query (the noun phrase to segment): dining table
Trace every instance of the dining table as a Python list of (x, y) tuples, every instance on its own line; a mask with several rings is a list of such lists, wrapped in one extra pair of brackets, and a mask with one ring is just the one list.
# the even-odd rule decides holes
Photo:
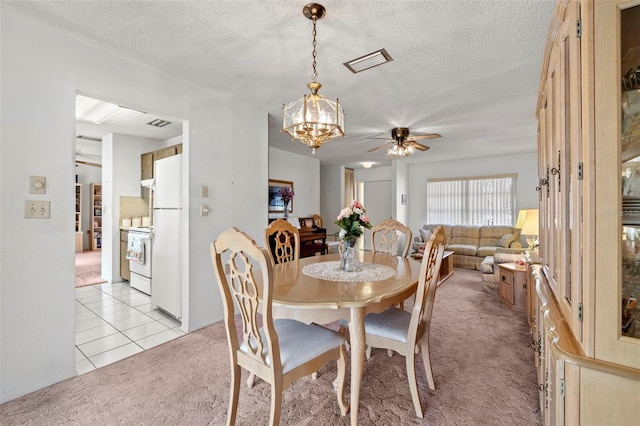
[(310, 257), (275, 265), (273, 272), (273, 297), (272, 301), (273, 317), (294, 319), (306, 323), (329, 324), (342, 319), (349, 323), (350, 362), (350, 418), (352, 426), (358, 424), (359, 395), (366, 349), (364, 320), (366, 315), (373, 312), (380, 312), (403, 301), (415, 293), (420, 271), (421, 263), (413, 259), (403, 257), (365, 251), (357, 251), (361, 270), (354, 272), (340, 272), (340, 254), (329, 254)]

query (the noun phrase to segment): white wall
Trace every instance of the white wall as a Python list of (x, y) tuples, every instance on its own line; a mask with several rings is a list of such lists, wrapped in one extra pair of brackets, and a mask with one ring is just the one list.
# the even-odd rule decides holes
[[(289, 214), (292, 217), (308, 217), (315, 213), (322, 215), (320, 212), (320, 163), (317, 159), (299, 155), (272, 148), (269, 148), (269, 179), (293, 181), (295, 194), (293, 204), (293, 212)], [(274, 218), (282, 217), (282, 213), (273, 213), (268, 216)], [(265, 202), (265, 210), (267, 210), (267, 205)]]
[(402, 194), (408, 194), (409, 187), (408, 178), (408, 163), (400, 160), (392, 160), (392, 169), (394, 170), (395, 182), (393, 186), (392, 195), (394, 201), (393, 212), (393, 218), (404, 224), (408, 223), (409, 213), (408, 204), (403, 205), (401, 202), (401, 198)]
[[(74, 242), (73, 227), (75, 167), (74, 163), (75, 113), (75, 92), (151, 112), (160, 112), (167, 118), (179, 117), (189, 121), (183, 134), (184, 192), (189, 198), (183, 254), (188, 260), (188, 267), (183, 270), (188, 305), (183, 319), (190, 331), (222, 319), (221, 302), (214, 280), (209, 255), (209, 243), (224, 229), (236, 225), (254, 236), (261, 236), (267, 217), (268, 146), (267, 115), (229, 96), (203, 89), (71, 36), (54, 30), (3, 8), (0, 2), (1, 60), (0, 199), (0, 378), (0, 403), (75, 375), (74, 332)], [(31, 199), (51, 201), (51, 218), (47, 220), (23, 219), (24, 202)], [(36, 196), (27, 193), (29, 175), (47, 176), (47, 194)], [(199, 217), (200, 185), (210, 186), (210, 197), (205, 201), (213, 207), (208, 217)]]
[(414, 233), (426, 223), (426, 192), (427, 178), (445, 178), (483, 176), (511, 173), (517, 173), (518, 177), (516, 181), (516, 214), (519, 209), (530, 208), (538, 208), (538, 194), (535, 190), (537, 183), (537, 153), (530, 153), (507, 156), (497, 156), (465, 160), (432, 163), (410, 164), (409, 169), (409, 194), (408, 198), (409, 218), (408, 224)]
[(344, 182), (345, 166), (321, 166), (321, 189), (320, 204), (321, 202), (320, 214), (323, 219), (323, 225), (326, 230), (328, 236), (339, 232), (340, 228), (334, 223), (341, 209), (344, 208)]

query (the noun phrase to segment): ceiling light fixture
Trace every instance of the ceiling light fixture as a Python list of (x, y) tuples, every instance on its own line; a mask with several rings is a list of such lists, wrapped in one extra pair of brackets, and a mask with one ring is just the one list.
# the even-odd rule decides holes
[(373, 163), (371, 162), (363, 162), (362, 164), (363, 168), (367, 169), (372, 167)]
[(403, 157), (411, 155), (415, 152), (415, 148), (402, 142), (397, 142), (399, 143), (392, 144), (387, 151), (387, 155), (395, 157)]
[(102, 124), (123, 110), (117, 105), (80, 95), (76, 95), (76, 119), (82, 121), (98, 124)]
[(303, 15), (313, 21), (313, 60), (312, 65), (313, 69), (312, 80), (307, 86), (311, 93), (283, 107), (283, 126), (282, 131), (290, 135), (292, 140), (297, 139), (312, 149), (313, 154), (324, 143), (338, 136), (344, 137), (344, 112), (337, 98), (335, 102), (319, 94), (318, 91), (322, 86), (317, 80), (316, 26), (317, 20), (325, 17), (326, 9), (322, 5), (315, 3), (309, 3), (303, 7)]

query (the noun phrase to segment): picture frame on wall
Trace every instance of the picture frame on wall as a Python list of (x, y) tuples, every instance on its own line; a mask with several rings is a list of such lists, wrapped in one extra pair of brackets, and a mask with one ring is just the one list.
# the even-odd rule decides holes
[[(283, 180), (269, 179), (268, 188), (268, 212), (273, 213), (284, 212), (284, 203), (279, 194), (280, 188), (284, 187), (288, 187), (293, 189), (293, 182)], [(288, 211), (290, 213), (294, 212), (293, 211), (293, 200), (290, 201)]]

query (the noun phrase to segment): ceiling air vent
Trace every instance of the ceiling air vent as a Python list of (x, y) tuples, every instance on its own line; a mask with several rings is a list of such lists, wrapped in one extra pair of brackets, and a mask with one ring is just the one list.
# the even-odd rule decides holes
[(343, 64), (354, 74), (374, 67), (389, 62), (393, 60), (384, 48), (383, 48), (347, 62)]
[(172, 123), (169, 122), (161, 119), (156, 119), (154, 120), (153, 120), (146, 124), (157, 127), (163, 127)]
[(77, 135), (76, 138), (79, 139), (89, 140), (98, 142), (102, 142), (102, 139), (97, 137), (93, 137), (84, 135)]

